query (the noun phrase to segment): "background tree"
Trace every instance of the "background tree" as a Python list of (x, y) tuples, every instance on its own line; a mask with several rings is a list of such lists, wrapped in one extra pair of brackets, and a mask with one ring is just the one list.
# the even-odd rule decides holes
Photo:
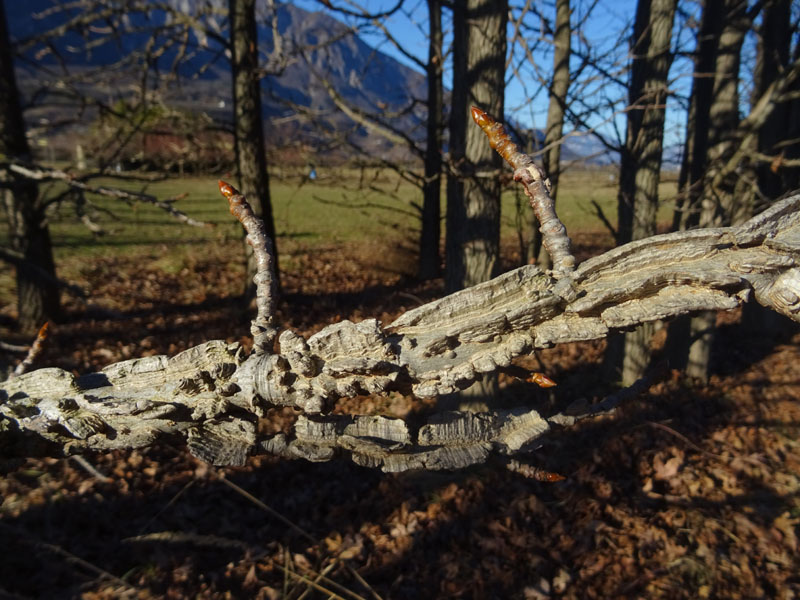
[[(451, 160), (463, 177), (463, 193), (448, 193), (448, 219), (447, 223), (448, 251), (446, 259), (446, 289), (453, 291), (490, 279), (495, 272), (499, 258), (500, 204), (501, 185), (497, 175), (501, 160), (486, 144), (481, 131), (467, 125), (471, 118), (467, 109), (473, 104), (493, 115), (502, 115), (504, 110), (507, 2), (495, 0), (468, 0), (463, 9), (463, 26), (458, 7), (454, 7), (454, 28), (466, 27), (466, 53), (456, 53), (461, 41), (454, 38), (453, 101), (450, 142), (452, 155)], [(460, 132), (465, 130), (463, 164), (459, 164)], [(463, 72), (465, 76), (463, 88), (457, 84)], [(456, 63), (464, 60), (463, 67)]]
[[(659, 204), (658, 188), (660, 182), (668, 76), (672, 60), (671, 43), (677, 0), (638, 0), (631, 47), (632, 56), (629, 89), (630, 103), (627, 112), (627, 125), (626, 142), (621, 155), (617, 234), (619, 243), (651, 237), (656, 231), (656, 216)], [(628, 385), (642, 376), (649, 362), (653, 325), (644, 325), (639, 329), (609, 341), (606, 364), (610, 372), (619, 371), (623, 384)]]
[[(505, 81), (507, 2), (494, 0), (470, 0), (462, 5), (456, 3), (453, 7), (453, 82), (450, 130), (450, 167), (448, 187), (445, 288), (449, 293), (488, 280), (497, 273), (500, 247), (500, 198), (502, 190), (499, 172), (502, 160), (486, 143), (483, 133), (473, 125), (468, 108), (474, 104), (493, 115), (503, 115)], [(459, 401), (464, 407), (473, 398), (481, 402), (497, 393), (497, 378), (489, 376), (466, 390)]]
[[(3, 203), (9, 226), (11, 248), (15, 253), (19, 327), (25, 332), (32, 333), (47, 320), (57, 319), (60, 312), (60, 297), (52, 250), (52, 245), (45, 212), (46, 206), (41, 200), (36, 183), (5, 170), (0, 176), (3, 183)], [(14, 59), (8, 32), (4, 2), (0, 0), (0, 154), (6, 160), (30, 161), (31, 157), (27, 139), (14, 68)]]
[[(716, 45), (707, 44), (702, 50), (713, 52), (714, 58), (713, 84), (708, 108), (698, 107), (697, 111), (708, 112), (708, 139), (698, 221), (699, 227), (709, 227), (730, 224), (734, 219), (734, 213), (750, 202), (745, 198), (734, 198), (735, 179), (729, 173), (722, 186), (715, 185), (714, 180), (733, 151), (739, 119), (739, 75), (742, 46), (747, 32), (752, 22), (752, 16), (748, 14), (746, 1), (740, 0), (723, 0), (721, 6), (722, 18)], [(716, 318), (716, 314), (707, 312), (692, 318), (689, 333), (689, 344), (686, 362), (686, 374), (692, 377), (703, 380), (707, 379), (709, 370)], [(717, 7), (710, 2), (709, 6), (714, 12)]]
[(424, 160), (424, 179), (418, 274), (419, 279), (430, 279), (440, 275), (440, 239), (441, 235), (440, 220), (442, 156), (443, 92), (442, 76), (444, 63), (443, 51), (442, 8), (441, 0), (428, 0), (429, 29), (427, 75), (428, 92), (427, 105), (426, 145)]
[[(269, 237), (275, 244), (276, 234), (271, 201), (262, 121), (263, 117), (261, 101), (261, 82), (262, 72), (259, 66), (259, 48), (255, 8), (256, 0), (229, 0), (231, 64), (234, 106), (234, 132), (237, 170), (240, 188), (251, 200), (257, 214), (265, 223)], [(251, 246), (245, 244), (247, 260), (247, 280), (246, 299), (255, 298), (255, 288), (251, 280), (257, 269)], [(279, 276), (277, 246), (275, 252), (276, 276)]]

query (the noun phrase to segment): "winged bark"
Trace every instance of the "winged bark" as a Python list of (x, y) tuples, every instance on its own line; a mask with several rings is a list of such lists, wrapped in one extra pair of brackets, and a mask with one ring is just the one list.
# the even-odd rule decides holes
[[(186, 444), (194, 455), (216, 464), (242, 464), (250, 453), (261, 452), (320, 461), (344, 454), (360, 464), (389, 470), (457, 468), (484, 461), (491, 453), (512, 454), (526, 449), (549, 430), (608, 407), (604, 404), (568, 414), (544, 415), (528, 405), (505, 411), (436, 414), (420, 427), (391, 417), (326, 414), (338, 398), (362, 394), (411, 393), (419, 397), (436, 397), (468, 386), (480, 376), (510, 365), (514, 358), (559, 343), (603, 338), (613, 331), (696, 311), (732, 309), (750, 298), (800, 322), (800, 194), (796, 194), (739, 226), (680, 232), (633, 242), (586, 261), (573, 270), (549, 273), (528, 265), (407, 312), (386, 327), (375, 320), (335, 323), (306, 339), (287, 329), (278, 337), (280, 352), (245, 355), (239, 345), (213, 340), (172, 357), (158, 356), (121, 362), (80, 378), (60, 369), (41, 369), (4, 382), (0, 390), (0, 451), (4, 457), (52, 455), (142, 447), (163, 439)], [(269, 406), (291, 406), (301, 412), (290, 435), (262, 436), (257, 433), (256, 420)]]

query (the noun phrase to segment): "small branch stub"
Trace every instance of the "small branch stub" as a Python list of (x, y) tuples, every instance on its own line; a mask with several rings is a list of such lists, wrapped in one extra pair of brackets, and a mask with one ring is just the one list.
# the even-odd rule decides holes
[(253, 335), (255, 353), (266, 354), (271, 352), (277, 333), (273, 321), (277, 300), (277, 288), (274, 273), (274, 265), (272, 241), (267, 235), (263, 221), (256, 216), (244, 195), (227, 182), (219, 180), (220, 193), (229, 201), (230, 211), (242, 224), (247, 233), (246, 238), (253, 250), (257, 266), (257, 271), (253, 279), (256, 286), (256, 294), (257, 314), (251, 325), (251, 334)]
[(550, 195), (551, 185), (544, 172), (533, 161), (530, 156), (519, 151), (517, 146), (511, 139), (503, 125), (483, 110), (473, 106), (471, 112), (473, 119), (481, 128), (487, 136), (490, 144), (514, 169), (514, 179), (522, 184), (534, 212), (539, 222), (542, 235), (542, 242), (553, 261), (553, 270), (558, 274), (567, 274), (575, 269), (575, 260), (571, 252), (571, 243), (565, 227), (556, 214), (555, 204)]

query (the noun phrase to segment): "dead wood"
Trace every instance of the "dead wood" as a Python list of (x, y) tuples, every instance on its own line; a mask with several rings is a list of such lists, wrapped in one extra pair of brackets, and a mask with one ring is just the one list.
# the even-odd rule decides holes
[[(187, 444), (192, 454), (215, 464), (243, 464), (250, 453), (265, 452), (320, 461), (344, 454), (360, 464), (390, 470), (459, 468), (485, 460), (493, 452), (512, 454), (526, 448), (553, 426), (564, 422), (562, 414), (546, 418), (530, 407), (486, 413), (439, 413), (417, 428), (391, 417), (326, 415), (335, 400), (360, 394), (410, 393), (420, 397), (440, 396), (468, 386), (480, 375), (508, 367), (514, 358), (554, 344), (603, 338), (612, 331), (696, 311), (731, 309), (750, 299), (800, 321), (800, 194), (795, 194), (740, 226), (666, 234), (621, 246), (557, 276), (530, 265), (409, 311), (386, 327), (374, 319), (333, 324), (307, 339), (287, 329), (278, 338), (279, 352), (245, 355), (238, 345), (213, 340), (172, 357), (158, 356), (120, 362), (98, 372), (78, 377), (57, 368), (40, 369), (0, 384), (0, 452), (5, 457), (54, 455), (136, 448), (164, 439)], [(302, 410), (291, 435), (257, 436), (257, 417), (276, 404)]]

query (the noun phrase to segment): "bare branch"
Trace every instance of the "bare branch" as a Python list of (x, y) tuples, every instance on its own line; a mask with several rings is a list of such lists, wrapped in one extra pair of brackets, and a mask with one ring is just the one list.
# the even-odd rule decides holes
[(564, 226), (555, 212), (555, 204), (550, 196), (550, 183), (545, 174), (528, 155), (520, 152), (505, 130), (502, 124), (480, 109), (473, 106), (471, 110), (473, 118), (488, 137), (491, 145), (514, 169), (514, 179), (522, 184), (539, 223), (542, 236), (542, 242), (553, 262), (554, 271), (563, 275), (570, 272), (575, 268), (575, 260), (570, 250), (571, 243)]
[(199, 227), (212, 227), (212, 224), (199, 221), (174, 208), (169, 200), (161, 200), (149, 194), (134, 192), (106, 186), (92, 186), (85, 181), (100, 174), (76, 177), (57, 169), (34, 165), (30, 165), (14, 162), (5, 165), (9, 170), (29, 179), (38, 181), (57, 180), (63, 181), (70, 187), (87, 192), (119, 199), (145, 202), (153, 205), (163, 210), (177, 220), (188, 225)]
[(253, 278), (256, 288), (257, 317), (252, 321), (251, 328), (256, 352), (260, 354), (270, 353), (277, 333), (273, 320), (276, 309), (277, 297), (277, 287), (274, 266), (274, 253), (271, 239), (267, 236), (265, 224), (255, 214), (243, 195), (231, 185), (223, 181), (219, 181), (220, 192), (230, 202), (230, 212), (241, 222), (247, 233), (247, 242), (252, 247), (257, 266), (257, 271)]
[[(619, 397), (547, 417), (530, 406), (486, 413), (441, 413), (417, 427), (401, 420), (378, 416), (325, 414), (336, 399), (361, 394), (412, 393), (419, 397), (436, 397), (468, 386), (479, 376), (508, 367), (514, 358), (557, 343), (604, 338), (612, 331), (701, 310), (726, 310), (752, 299), (800, 322), (800, 194), (796, 194), (740, 226), (666, 234), (620, 246), (556, 278), (530, 265), (417, 308), (383, 328), (376, 320), (337, 322), (307, 339), (287, 330), (279, 336), (279, 353), (256, 352), (245, 359), (238, 345), (214, 340), (173, 357), (158, 356), (121, 362), (79, 379), (61, 369), (41, 369), (4, 382), (0, 388), (0, 439), (7, 457), (69, 454), (146, 446), (158, 439), (183, 440), (195, 456), (215, 464), (242, 464), (253, 451), (318, 461), (345, 455), (360, 464), (391, 471), (414, 469), (455, 469), (486, 460), (491, 454), (510, 455), (527, 450), (556, 425), (570, 425), (576, 419), (613, 408)], [(291, 406), (302, 411), (291, 434), (259, 438), (254, 423), (268, 406)]]

